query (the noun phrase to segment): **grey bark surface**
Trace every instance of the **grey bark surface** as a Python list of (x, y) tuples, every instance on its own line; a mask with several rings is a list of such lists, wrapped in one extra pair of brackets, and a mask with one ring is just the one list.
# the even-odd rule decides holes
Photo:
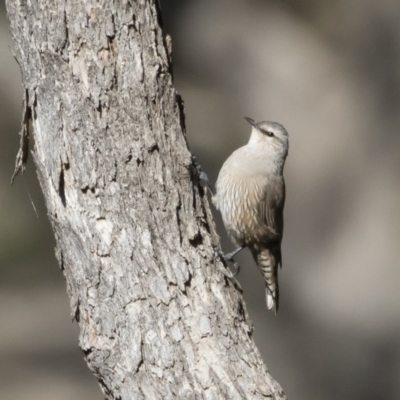
[(106, 397), (110, 399), (286, 399), (281, 387), (270, 375), (255, 345), (252, 335), (253, 328), (245, 307), (240, 288), (224, 266), (218, 254), (219, 241), (211, 215), (206, 191), (199, 182), (197, 169), (186, 142), (182, 101), (172, 85), (170, 60), (162, 33), (158, 3), (152, 0), (107, 2), (71, 0), (6, 0), (17, 59), (21, 68), (25, 98), (20, 150), (15, 171), (24, 170), (27, 157), (28, 123), (32, 121), (34, 144), (33, 155), (57, 243), (56, 254), (66, 280), (72, 313), (80, 328), (79, 344)]

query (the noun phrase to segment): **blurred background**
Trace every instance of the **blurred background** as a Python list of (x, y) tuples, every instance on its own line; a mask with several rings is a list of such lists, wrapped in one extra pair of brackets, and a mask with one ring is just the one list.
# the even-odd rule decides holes
[[(283, 247), (283, 268), (280, 272), (281, 306), (277, 317), (267, 311), (264, 301), (264, 284), (248, 252), (244, 251), (238, 259), (243, 269), (238, 277), (255, 329), (255, 339), (269, 369), (291, 400), (377, 399), (394, 400), (400, 399), (400, 178), (400, 3), (392, 1), (356, 0), (203, 1), (161, 0), (165, 31), (173, 38), (175, 85), (185, 101), (188, 139), (191, 149), (214, 185), (220, 167), (233, 150), (247, 142), (251, 128), (242, 117), (281, 122), (290, 133), (290, 151), (285, 170), (287, 193)], [(86, 366), (78, 346), (77, 325), (72, 323), (64, 280), (54, 256), (54, 241), (31, 159), (25, 175), (9, 185), (19, 144), (22, 91), (19, 68), (12, 55), (12, 45), (4, 5), (0, 5), (0, 266), (0, 399), (103, 399), (101, 391)], [(229, 252), (234, 247), (226, 238), (220, 217), (216, 214), (224, 249)]]

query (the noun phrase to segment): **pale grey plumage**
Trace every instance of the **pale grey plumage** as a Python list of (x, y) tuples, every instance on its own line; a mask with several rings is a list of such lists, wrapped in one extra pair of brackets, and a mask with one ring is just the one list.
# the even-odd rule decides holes
[(249, 247), (258, 266), (265, 279), (266, 285), (266, 300), (268, 309), (273, 309), (277, 311), (279, 303), (279, 293), (277, 273), (278, 265), (281, 265), (281, 243), (283, 231), (283, 210), (285, 199), (285, 185), (283, 175), (283, 169), (289, 145), (287, 132), (283, 126), (275, 122), (262, 121), (256, 124), (251, 118), (245, 118), (253, 126), (249, 143), (233, 152), (223, 165), (219, 174), (216, 186), (216, 194), (213, 199), (214, 204), (221, 212), (224, 224), (229, 236), (237, 246)]

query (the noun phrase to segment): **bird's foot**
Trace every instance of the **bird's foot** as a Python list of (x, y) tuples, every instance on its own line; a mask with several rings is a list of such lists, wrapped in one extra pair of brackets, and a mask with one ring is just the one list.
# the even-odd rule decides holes
[(234, 256), (240, 252), (244, 247), (243, 245), (242, 247), (240, 247), (234, 251), (230, 253), (228, 253), (224, 255), (223, 256), (224, 261), (228, 261), (231, 262), (234, 268), (234, 269), (232, 272), (233, 276), (235, 276), (239, 274), (240, 270), (240, 265), (234, 260)]

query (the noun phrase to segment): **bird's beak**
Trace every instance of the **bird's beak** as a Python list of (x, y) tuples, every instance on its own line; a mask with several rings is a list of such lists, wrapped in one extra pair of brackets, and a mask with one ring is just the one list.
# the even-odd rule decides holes
[(257, 127), (255, 121), (252, 119), (248, 117), (244, 117), (245, 120), (250, 123), (253, 127)]

